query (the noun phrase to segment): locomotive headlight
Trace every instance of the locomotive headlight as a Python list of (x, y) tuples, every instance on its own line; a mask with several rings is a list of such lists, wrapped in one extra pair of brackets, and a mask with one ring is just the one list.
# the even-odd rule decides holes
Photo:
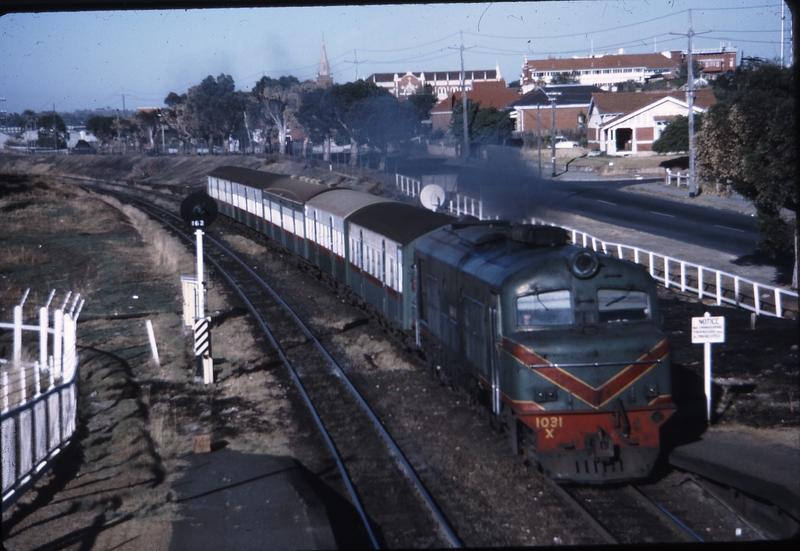
[(599, 270), (600, 266), (600, 262), (598, 257), (594, 251), (588, 249), (584, 249), (573, 255), (568, 261), (569, 268), (575, 277), (582, 279), (587, 279), (594, 276)]

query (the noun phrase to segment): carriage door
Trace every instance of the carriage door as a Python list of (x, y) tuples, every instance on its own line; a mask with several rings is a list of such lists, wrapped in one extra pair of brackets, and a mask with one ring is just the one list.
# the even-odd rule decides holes
[(489, 310), (491, 337), (490, 372), (492, 407), (492, 412), (498, 416), (500, 415), (501, 399), (498, 346), (501, 342), (500, 329), (500, 308), (499, 297), (494, 294), (491, 297), (491, 305)]

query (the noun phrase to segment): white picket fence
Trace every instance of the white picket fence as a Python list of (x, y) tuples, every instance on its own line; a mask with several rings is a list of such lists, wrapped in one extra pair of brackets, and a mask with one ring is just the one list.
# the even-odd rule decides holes
[[(573, 243), (645, 266), (653, 278), (667, 288), (679, 288), (681, 292), (695, 294), (701, 299), (706, 298), (714, 299), (717, 305), (728, 304), (747, 310), (759, 315), (796, 318), (798, 314), (798, 293), (743, 278), (739, 276), (633, 246), (604, 241), (579, 230), (565, 227), (571, 234)], [(448, 211), (453, 215), (470, 214), (482, 220), (498, 216), (484, 216), (482, 201), (455, 194), (455, 204), (450, 200)], [(407, 190), (416, 190), (418, 181), (398, 174), (397, 179), (398, 188), (408, 195), (415, 196)], [(555, 225), (547, 221), (537, 220), (540, 224)], [(531, 223), (538, 222), (531, 218)]]
[[(0, 368), (2, 399), (2, 507), (4, 512), (40, 476), (48, 469), (56, 455), (67, 445), (75, 430), (77, 411), (78, 358), (76, 331), (77, 320), (84, 303), (77, 294), (70, 303), (71, 293), (66, 294), (60, 307), (53, 312), (51, 328), (50, 304), (56, 296), (53, 289), (46, 303), (38, 310), (38, 325), (23, 324), (23, 307), (28, 295), (29, 289), (14, 310), (12, 323), (0, 322), (0, 329), (12, 329), (13, 341), (12, 359), (0, 359)], [(25, 347), (26, 341), (34, 341), (38, 335), (38, 360), (26, 358), (28, 351), (36, 348), (35, 344)]]

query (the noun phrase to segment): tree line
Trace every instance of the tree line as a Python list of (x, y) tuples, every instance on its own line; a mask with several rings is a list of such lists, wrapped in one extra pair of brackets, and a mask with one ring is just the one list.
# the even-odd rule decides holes
[[(218, 77), (209, 76), (182, 94), (170, 92), (164, 100), (166, 107), (127, 113), (98, 114), (88, 118), (84, 126), (106, 146), (126, 139), (149, 148), (166, 147), (201, 150), (216, 148), (231, 152), (233, 145), (255, 151), (259, 147), (285, 154), (293, 130), (300, 130), (303, 137), (303, 153), (310, 143), (322, 146), (325, 160), (330, 158), (331, 145), (350, 145), (350, 164), (357, 164), (359, 151), (365, 146), (378, 153), (382, 167), (389, 151), (401, 149), (409, 140), (428, 134), (429, 112), (439, 102), (431, 87), (427, 86), (401, 101), (384, 88), (363, 80), (343, 84), (321, 85), (311, 80), (302, 82), (294, 76), (262, 77), (249, 92), (237, 90), (233, 77), (221, 73)], [(481, 143), (503, 143), (511, 138), (513, 124), (507, 112), (492, 107), (484, 108), (469, 99), (467, 127), (470, 140)], [(57, 138), (60, 148), (66, 145), (66, 124), (56, 112), (37, 115), (27, 110), (20, 119), (20, 125), (39, 128), (39, 145), (52, 146)], [(460, 101), (454, 101), (452, 126), (456, 135), (461, 135), (463, 121)]]

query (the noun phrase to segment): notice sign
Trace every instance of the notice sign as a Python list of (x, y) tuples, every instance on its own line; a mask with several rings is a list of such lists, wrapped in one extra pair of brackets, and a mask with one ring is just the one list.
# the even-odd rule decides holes
[(713, 317), (707, 312), (704, 317), (692, 317), (692, 343), (725, 343), (725, 320), (724, 316), (717, 316)]

